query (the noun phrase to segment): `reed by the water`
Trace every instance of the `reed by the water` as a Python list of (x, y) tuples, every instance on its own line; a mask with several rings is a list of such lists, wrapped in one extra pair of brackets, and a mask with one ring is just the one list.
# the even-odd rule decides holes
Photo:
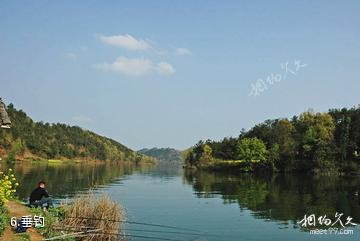
[[(109, 241), (122, 239), (118, 236), (108, 235), (108, 233), (121, 233), (123, 222), (126, 218), (125, 212), (122, 206), (118, 203), (112, 200), (105, 194), (97, 197), (90, 193), (85, 195), (74, 198), (71, 204), (64, 206), (65, 213), (65, 219), (62, 221), (62, 225), (66, 226), (75, 227), (90, 227), (94, 230), (101, 230), (102, 232), (95, 233), (93, 234), (90, 232), (81, 239), (87, 241), (98, 241), (107, 240)], [(67, 217), (88, 217), (87, 219), (77, 218), (66, 218)], [(110, 221), (108, 220), (116, 220), (119, 222)]]

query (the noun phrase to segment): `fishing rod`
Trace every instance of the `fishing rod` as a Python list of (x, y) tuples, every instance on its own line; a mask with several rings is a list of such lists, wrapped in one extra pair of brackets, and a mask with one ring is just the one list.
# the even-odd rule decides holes
[(192, 229), (179, 227), (164, 225), (159, 224), (155, 224), (140, 222), (131, 221), (123, 220), (114, 220), (97, 218), (81, 217), (74, 217), (68, 216), (70, 217), (63, 217), (66, 219), (81, 219), (90, 220), (105, 221), (112, 222), (127, 223), (131, 224), (148, 226), (159, 227), (173, 229), (181, 230), (185, 231), (200, 232), (199, 230)]
[[(136, 229), (127, 228), (123, 228), (122, 231), (131, 231), (140, 232), (159, 233), (170, 234), (189, 235), (202, 235), (201, 233), (197, 233), (181, 232), (172, 231), (154, 230)], [(62, 227), (60, 226), (56, 226), (52, 229), (67, 231), (65, 230), (74, 230), (93, 229), (94, 227), (86, 227), (66, 226)]]
[(73, 237), (95, 236), (102, 235), (116, 236), (120, 236), (126, 238), (126, 237), (131, 238), (137, 238), (152, 239), (156, 240), (173, 241), (182, 241), (184, 240), (173, 239), (161, 237), (152, 236), (138, 235), (125, 234), (119, 233), (101, 232), (100, 233), (101, 229), (94, 229), (96, 230), (91, 230), (78, 232), (69, 234), (65, 234), (58, 236), (50, 238), (44, 239), (46, 241), (56, 240), (61, 239)]
[(105, 235), (120, 236), (132, 238), (140, 238), (149, 239), (158, 240), (175, 241), (183, 241), (185, 240), (174, 239), (159, 237), (154, 236), (136, 235), (124, 234), (118, 233), (100, 232), (95, 232), (97, 233), (92, 233), (90, 234), (94, 236), (97, 235)]
[(91, 230), (83, 231), (79, 232), (70, 234), (63, 234), (59, 236), (56, 236), (51, 238), (43, 239), (46, 241), (61, 239), (73, 237), (77, 237), (81, 235), (87, 236), (90, 234), (88, 233), (94, 232), (101, 231), (101, 229), (93, 229), (95, 230)]
[(137, 229), (126, 228), (121, 230), (127, 231), (142, 232), (157, 233), (172, 234), (189, 235), (202, 235), (199, 233), (188, 233), (172, 231), (155, 230), (151, 230)]

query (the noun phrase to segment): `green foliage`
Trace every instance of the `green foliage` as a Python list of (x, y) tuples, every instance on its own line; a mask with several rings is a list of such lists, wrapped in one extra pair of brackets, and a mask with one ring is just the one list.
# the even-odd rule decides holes
[(204, 143), (201, 141), (195, 145), (193, 149), (188, 152), (186, 159), (186, 164), (189, 166), (204, 166), (202, 167), (208, 166), (213, 163), (214, 160), (213, 155), (213, 151), (211, 147), (209, 142)]
[(2, 206), (10, 199), (14, 198), (14, 197), (16, 190), (16, 189), (19, 185), (13, 173), (12, 169), (9, 169), (7, 173), (1, 172), (0, 173), (0, 206)]
[(329, 112), (332, 116), (334, 120), (336, 130), (335, 131), (334, 135), (336, 147), (337, 159), (341, 162), (345, 162), (348, 160), (358, 160), (356, 153), (359, 153), (360, 145), (360, 109), (355, 109), (355, 108), (348, 110), (345, 108), (341, 109), (334, 109)]
[(159, 160), (173, 162), (180, 162), (183, 160), (180, 152), (181, 151), (170, 148), (153, 148), (149, 149), (145, 148), (140, 150), (137, 152), (145, 155), (153, 157)]
[(206, 144), (202, 146), (201, 155), (199, 160), (200, 164), (200, 165), (204, 165), (205, 166), (211, 163), (212, 161), (212, 148), (208, 145)]
[(272, 132), (273, 139), (272, 140), (273, 145), (278, 145), (279, 147), (279, 157), (283, 160), (289, 159), (293, 159), (296, 154), (296, 150), (297, 146), (294, 136), (295, 130), (293, 123), (286, 119), (282, 119), (277, 121), (274, 125)]
[[(65, 211), (63, 207), (50, 207), (45, 213), (41, 208), (37, 208), (31, 209), (34, 216), (35, 215), (36, 215), (44, 217), (45, 223), (44, 227), (40, 230), (41, 234), (46, 238), (49, 238), (62, 235), (62, 233), (58, 230), (54, 229), (55, 226), (59, 226), (61, 223), (65, 215)], [(72, 238), (65, 238), (61, 240), (68, 241), (73, 241), (76, 239)]]
[(9, 218), (7, 209), (4, 206), (0, 205), (0, 236), (2, 235), (5, 229), (9, 222)]
[(200, 158), (203, 156), (203, 146), (206, 144), (212, 149), (211, 156), (206, 159), (216, 159), (211, 164), (223, 166), (226, 163), (233, 165), (241, 166), (239, 162), (233, 162), (230, 160), (245, 160), (249, 162), (252, 160), (259, 160), (258, 166), (262, 168), (284, 171), (297, 171), (306, 172), (311, 171), (330, 170), (348, 172), (353, 172), (358, 166), (360, 159), (360, 108), (354, 108), (348, 109), (344, 108), (331, 110), (327, 113), (323, 113), (305, 112), (299, 116), (294, 116), (291, 120), (287, 119), (282, 119), (268, 120), (255, 126), (248, 131), (242, 130), (238, 138), (225, 138), (221, 141), (200, 141), (193, 148), (188, 151), (185, 161), (186, 165), (191, 166), (201, 166)]
[(14, 175), (12, 169), (9, 169), (7, 173), (1, 172), (0, 173), (0, 236), (1, 236), (9, 222), (9, 219), (8, 212), (4, 204), (10, 199), (13, 198), (16, 191), (16, 187), (20, 184), (18, 184)]
[(90, 159), (112, 161), (132, 161), (137, 162), (145, 160), (151, 160), (151, 158), (136, 153), (125, 146), (111, 139), (96, 134), (90, 131), (81, 129), (80, 127), (67, 125), (58, 123), (54, 124), (39, 122), (35, 122), (21, 110), (16, 110), (11, 103), (7, 109), (9, 116), (12, 121), (12, 128), (8, 130), (0, 129), (0, 151), (7, 152), (7, 160), (11, 162), (16, 160), (17, 156), (22, 156), (27, 153), (38, 158), (49, 159)]
[(320, 113), (314, 114), (310, 112), (305, 112), (300, 116), (299, 121), (302, 127), (303, 131), (302, 136), (303, 136), (302, 141), (303, 155), (304, 159), (311, 160), (322, 160), (326, 159), (331, 151), (331, 145), (333, 144), (335, 127), (331, 114), (323, 113), (325, 114)]
[(238, 144), (238, 155), (237, 159), (244, 160), (248, 162), (251, 162), (252, 160), (259, 161), (265, 161), (267, 157), (267, 152), (265, 144), (259, 139), (255, 137), (256, 138), (245, 138), (240, 140)]
[(19, 137), (12, 145), (12, 147), (7, 157), (7, 162), (12, 162), (16, 161), (16, 155), (19, 154), (23, 154), (25, 150), (25, 148), (23, 144), (21, 139)]
[(213, 153), (215, 158), (227, 160), (232, 159), (236, 159), (237, 157), (238, 139), (234, 138), (224, 138), (222, 142), (213, 142), (207, 141), (208, 145), (210, 145), (213, 150)]
[(271, 164), (271, 167), (274, 168), (276, 167), (274, 166), (279, 166), (283, 164), (279, 164), (280, 160), (280, 149), (279, 144), (274, 144), (270, 149), (268, 153), (268, 160)]
[(245, 171), (251, 171), (264, 162), (267, 158), (268, 152), (264, 143), (259, 139), (255, 137), (253, 138), (244, 138), (239, 140), (237, 147), (237, 159), (242, 160), (244, 161), (244, 165), (241, 168)]

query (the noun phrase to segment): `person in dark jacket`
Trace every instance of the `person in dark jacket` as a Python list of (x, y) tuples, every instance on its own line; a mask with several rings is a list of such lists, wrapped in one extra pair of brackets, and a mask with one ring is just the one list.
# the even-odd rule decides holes
[(9, 118), (5, 108), (5, 104), (3, 102), (1, 96), (0, 98), (0, 124), (1, 128), (3, 128), (7, 129), (11, 128), (11, 122)]
[(52, 201), (48, 193), (45, 188), (45, 183), (44, 181), (40, 181), (37, 188), (33, 190), (31, 194), (30, 195), (30, 206), (39, 207), (48, 207), (52, 206)]

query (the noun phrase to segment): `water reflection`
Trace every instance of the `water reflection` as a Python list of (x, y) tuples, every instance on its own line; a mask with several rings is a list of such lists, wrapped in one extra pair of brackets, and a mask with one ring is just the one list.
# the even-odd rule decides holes
[[(54, 198), (65, 198), (92, 188), (108, 192), (113, 199), (123, 204), (128, 210), (128, 214), (130, 219), (183, 227), (194, 227), (205, 232), (215, 230), (225, 238), (220, 239), (208, 238), (208, 240), (239, 240), (238, 237), (243, 237), (249, 240), (264, 240), (265, 231), (259, 232), (253, 230), (258, 228), (270, 230), (276, 238), (271, 240), (285, 240), (278, 237), (289, 237), (289, 231), (293, 240), (306, 240), (309, 234), (302, 232), (292, 232), (293, 228), (298, 228), (297, 221), (302, 219), (305, 214), (314, 214), (318, 217), (325, 214), (329, 217), (333, 217), (336, 212), (353, 217), (352, 222), (360, 223), (360, 199), (359, 195), (360, 177), (323, 177), (280, 175), (262, 175), (223, 173), (182, 171), (181, 167), (170, 165), (134, 165), (122, 163), (63, 164), (52, 164), (40, 162), (24, 162), (11, 165), (20, 183), (18, 194), (22, 199), (26, 199), (39, 180), (45, 180), (49, 191)], [(316, 236), (316, 240), (325, 240), (326, 236)], [(9, 166), (3, 166), (0, 161), (0, 169), (5, 169)], [(358, 238), (358, 229), (353, 238)], [(254, 220), (258, 221), (254, 226)]]
[(239, 174), (200, 172), (186, 171), (184, 174), (184, 181), (188, 184), (192, 185), (196, 195), (200, 198), (212, 198), (221, 196), (225, 204), (234, 203), (238, 203), (240, 210), (246, 209), (251, 210), (253, 216), (256, 218), (274, 221), (278, 222), (285, 226), (296, 226), (297, 221), (302, 219), (305, 214), (314, 214), (318, 217), (325, 214), (329, 217), (334, 217), (335, 213), (344, 213), (344, 217), (351, 216), (356, 223), (360, 223), (360, 198), (359, 193), (360, 181), (360, 177), (321, 177), (305, 176), (283, 175), (269, 175)]
[(0, 169), (6, 170), (8, 168), (13, 168), (20, 185), (17, 191), (17, 194), (21, 199), (26, 200), (31, 192), (40, 180), (46, 181), (47, 188), (52, 196), (58, 199), (72, 196), (77, 193), (90, 189), (94, 189), (116, 182), (122, 182), (121, 178), (125, 178), (135, 172), (145, 173), (150, 171), (154, 166), (144, 164), (135, 166), (129, 163), (112, 163), (60, 164), (55, 164), (44, 162), (18, 162), (10, 166), (3, 164)]

